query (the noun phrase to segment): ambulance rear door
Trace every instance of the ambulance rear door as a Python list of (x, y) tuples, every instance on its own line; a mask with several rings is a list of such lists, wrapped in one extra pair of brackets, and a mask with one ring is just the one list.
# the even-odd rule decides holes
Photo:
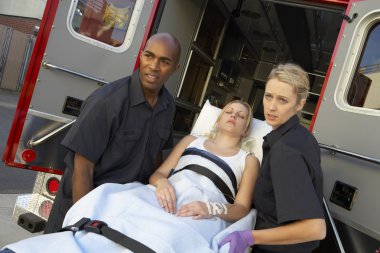
[(322, 166), (324, 174), (324, 194), (330, 210), (336, 221), (337, 227), (342, 239), (346, 252), (377, 252), (380, 246), (380, 221), (379, 216), (380, 210), (379, 193), (380, 173), (380, 137), (379, 133), (380, 119), (380, 0), (354, 0), (349, 3), (326, 79), (311, 128), (321, 146), (322, 160)]

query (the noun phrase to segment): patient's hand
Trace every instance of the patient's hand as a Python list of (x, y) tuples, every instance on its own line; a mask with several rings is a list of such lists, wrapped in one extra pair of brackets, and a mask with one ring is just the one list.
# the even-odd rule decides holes
[(164, 208), (167, 212), (175, 214), (176, 210), (176, 195), (175, 190), (170, 182), (167, 178), (162, 178), (157, 181), (156, 186), (157, 184), (156, 191), (156, 196), (161, 207)]
[(197, 201), (186, 204), (182, 206), (181, 206), (176, 214), (177, 216), (182, 217), (193, 217), (193, 219), (207, 219), (213, 217), (213, 215), (209, 213), (207, 205), (205, 202)]

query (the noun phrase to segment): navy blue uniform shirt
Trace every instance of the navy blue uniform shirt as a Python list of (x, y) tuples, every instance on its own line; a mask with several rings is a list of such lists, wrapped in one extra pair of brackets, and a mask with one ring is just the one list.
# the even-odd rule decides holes
[(150, 175), (156, 170), (155, 160), (162, 150), (173, 147), (172, 131), (171, 133), (175, 109), (174, 100), (165, 87), (161, 89), (156, 105), (152, 109), (145, 99), (140, 85), (138, 71), (135, 71), (133, 75), (108, 84), (92, 93), (85, 102), (79, 117), (62, 142), (70, 151), (65, 160), (68, 169), (72, 170), (74, 154), (78, 152), (95, 164), (94, 173), (94, 185), (97, 186), (104, 183), (125, 183), (135, 181), (147, 183)]
[(67, 167), (61, 181), (50, 216), (45, 228), (45, 233), (57, 232), (61, 228), (64, 216), (72, 204), (72, 184), (71, 179), (74, 166), (74, 159), (75, 153), (79, 153), (94, 163), (94, 169), (93, 182), (95, 187), (105, 183), (126, 183), (136, 181), (147, 183), (150, 176), (156, 169), (156, 159), (163, 149), (167, 149), (173, 147), (172, 127), (175, 111), (174, 99), (164, 86), (161, 90), (156, 104), (153, 109), (147, 102), (144, 97), (139, 79), (139, 72), (137, 69), (132, 75), (103, 86), (92, 93), (86, 100), (77, 119), (62, 142), (69, 150), (65, 160)]
[[(258, 213), (255, 229), (263, 229), (277, 227), (298, 220), (314, 218), (324, 218), (323, 205), (323, 180), (322, 171), (320, 165), (320, 151), (319, 146), (313, 135), (304, 127), (300, 124), (297, 115), (293, 115), (287, 122), (271, 132), (264, 137), (263, 148), (263, 160), (258, 179), (254, 191), (253, 204)], [(256, 248), (270, 250), (276, 252), (310, 252), (319, 245), (318, 241), (309, 242), (291, 245), (257, 245)]]

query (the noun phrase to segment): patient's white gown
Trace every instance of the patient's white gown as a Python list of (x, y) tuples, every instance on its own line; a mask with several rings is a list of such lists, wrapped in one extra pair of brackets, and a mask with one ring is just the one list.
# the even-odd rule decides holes
[[(244, 218), (232, 224), (216, 217), (209, 219), (194, 220), (190, 217), (178, 217), (173, 214), (168, 213), (160, 207), (155, 195), (155, 187), (151, 185), (145, 185), (136, 182), (125, 184), (105, 184), (98, 187), (84, 197), (71, 208), (65, 217), (64, 226), (72, 225), (82, 218), (87, 217), (91, 219), (104, 221), (111, 227), (146, 245), (158, 253), (188, 253), (228, 252), (228, 245), (218, 250), (218, 242), (231, 232), (237, 230), (245, 230), (253, 228), (255, 217), (254, 209)], [(101, 235), (80, 231), (73, 236), (72, 232), (68, 231), (34, 237), (5, 246), (17, 253), (51, 253), (66, 252), (75, 253), (80, 252), (97, 253), (110, 252), (114, 253), (131, 252), (124, 247), (109, 240)], [(227, 203), (223, 195), (213, 183), (206, 177), (189, 170), (184, 170), (175, 174), (169, 178), (176, 191), (177, 199), (177, 208), (184, 204), (194, 201), (210, 201)], [(175, 170), (178, 170), (189, 164), (199, 164), (214, 171), (233, 189), (230, 180), (227, 180), (228, 176), (213, 162), (204, 156), (190, 155), (182, 156)], [(217, 156), (232, 168), (238, 182), (240, 182), (244, 167), (247, 152), (241, 150), (238, 154), (228, 157)], [(205, 138), (197, 138), (189, 145), (188, 149), (194, 149), (207, 154), (203, 144)]]

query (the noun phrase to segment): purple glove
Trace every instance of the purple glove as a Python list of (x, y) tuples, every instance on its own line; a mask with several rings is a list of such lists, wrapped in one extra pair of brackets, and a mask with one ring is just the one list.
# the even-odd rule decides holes
[(247, 230), (245, 231), (237, 231), (233, 232), (228, 235), (220, 242), (218, 246), (220, 248), (225, 244), (229, 242), (230, 246), (229, 253), (244, 253), (244, 252), (249, 246), (253, 246), (254, 244), (254, 239), (252, 234), (252, 230)]

